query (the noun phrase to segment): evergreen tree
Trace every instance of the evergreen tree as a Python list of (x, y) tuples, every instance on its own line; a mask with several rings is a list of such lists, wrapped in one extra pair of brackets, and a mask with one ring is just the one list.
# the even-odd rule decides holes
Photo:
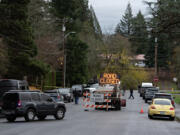
[(30, 75), (40, 75), (44, 73), (43, 69), (42, 68), (44, 67), (43, 63), (39, 62), (32, 58), (37, 55), (37, 49), (35, 43), (34, 45), (32, 29), (29, 21), (28, 20), (28, 5), (30, 2), (30, 0), (2, 0), (0, 4), (0, 27), (1, 31), (0, 31), (6, 44), (7, 44), (8, 50), (9, 63), (10, 63), (8, 67), (8, 77), (13, 78), (18, 78), (22, 80), (23, 76)]
[[(180, 21), (178, 24), (179, 17), (176, 15), (180, 13), (180, 11), (177, 9), (180, 9), (179, 1), (172, 0), (158, 0), (158, 1), (154, 3), (150, 3), (148, 2), (146, 3), (150, 6), (153, 4), (154, 4), (154, 8), (150, 7), (151, 10), (151, 15), (153, 16), (148, 23), (150, 25), (148, 26), (151, 30), (151, 37), (157, 37), (159, 41), (158, 42), (158, 67), (163, 67), (168, 68), (169, 64), (168, 66), (169, 61), (171, 61), (172, 56), (175, 45), (177, 42), (179, 38), (178, 39), (178, 35), (176, 32), (178, 29), (179, 24), (180, 26)], [(154, 47), (150, 45), (155, 43), (154, 42), (153, 40), (152, 43), (149, 44), (149, 49), (146, 55), (146, 57), (150, 60), (146, 63), (151, 67), (154, 65), (150, 64), (152, 59), (154, 59), (153, 52), (149, 51), (154, 49)]]
[[(158, 67), (164, 68), (168, 68), (169, 64), (169, 55), (170, 55), (168, 50), (169, 50), (168, 42), (167, 44), (165, 40), (164, 41), (164, 36), (165, 36), (167, 35), (162, 35), (160, 36), (156, 36), (157, 39), (158, 37), (158, 43), (157, 41), (158, 47), (158, 53), (157, 57)], [(148, 42), (148, 47), (145, 58), (146, 58), (146, 65), (149, 67), (154, 67), (155, 59), (155, 38), (154, 36), (150, 38)]]
[(128, 3), (125, 13), (125, 14), (121, 20), (120, 21), (120, 22), (117, 26), (115, 30), (115, 32), (127, 37), (129, 37), (132, 33), (132, 24), (133, 18), (132, 11), (130, 3)]
[[(87, 67), (87, 44), (81, 41), (80, 40), (78, 36), (73, 38), (68, 38), (66, 43), (67, 55), (67, 61), (66, 65), (67, 69), (66, 76), (67, 81), (66, 82), (70, 85), (79, 83), (83, 83), (86, 81), (87, 81), (88, 76)], [(52, 9), (52, 12), (58, 19), (63, 20), (64, 18), (69, 21), (66, 22), (66, 32), (68, 32), (75, 31), (77, 36), (82, 30), (84, 22), (88, 20), (89, 11), (88, 6), (88, 1), (86, 0), (70, 0), (66, 1), (62, 0), (52, 0), (51, 5)], [(62, 25), (62, 20), (60, 23), (61, 27)]]
[(99, 22), (97, 18), (94, 10), (92, 6), (90, 6), (90, 17), (91, 21), (90, 21), (93, 29), (94, 27), (94, 30), (92, 30), (96, 33), (94, 33), (97, 37), (101, 39), (102, 37), (102, 32)]
[(146, 53), (147, 46), (148, 34), (146, 22), (144, 17), (141, 12), (140, 10), (139, 12), (135, 18), (133, 18), (132, 29), (132, 35), (130, 36), (130, 40), (132, 44), (132, 46), (136, 51), (137, 54), (142, 54)]
[(88, 77), (87, 62), (87, 58), (88, 48), (87, 44), (81, 41), (76, 37), (71, 37), (73, 38), (69, 38), (68, 42), (66, 43), (67, 47), (67, 78), (67, 82), (70, 86), (74, 84), (82, 84), (87, 82)]

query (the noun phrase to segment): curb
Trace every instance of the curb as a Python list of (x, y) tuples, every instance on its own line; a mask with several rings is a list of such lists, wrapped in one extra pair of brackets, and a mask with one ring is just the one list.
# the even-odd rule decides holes
[(177, 116), (175, 117), (176, 121), (180, 122), (180, 116)]

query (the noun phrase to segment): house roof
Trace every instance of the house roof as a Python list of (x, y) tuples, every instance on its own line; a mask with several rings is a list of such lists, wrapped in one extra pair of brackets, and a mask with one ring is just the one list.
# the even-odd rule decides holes
[(135, 60), (145, 60), (145, 55), (144, 54), (140, 54), (135, 56)]

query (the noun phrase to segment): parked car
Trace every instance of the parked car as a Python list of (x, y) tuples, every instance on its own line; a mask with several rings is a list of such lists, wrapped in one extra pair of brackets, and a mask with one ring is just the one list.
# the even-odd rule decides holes
[(172, 101), (168, 99), (156, 98), (158, 99), (153, 99), (153, 101), (151, 105), (149, 106), (148, 111), (148, 116), (151, 120), (154, 116), (159, 116), (168, 117), (172, 120), (176, 119), (175, 118), (175, 110), (171, 102)]
[(6, 92), (3, 97), (3, 102), (2, 109), (3, 113), (8, 121), (11, 122), (16, 121), (14, 120), (18, 117), (24, 117), (26, 121), (33, 121), (35, 118), (37, 116), (39, 120), (43, 120), (45, 119), (47, 115), (52, 115), (56, 118), (55, 119), (59, 120), (64, 118), (66, 110), (65, 104), (64, 103), (56, 102), (49, 96), (46, 94), (37, 92), (25, 91), (8, 91), (10, 92)]
[(170, 99), (173, 106), (175, 107), (175, 104), (172, 94), (166, 93), (155, 93), (155, 94), (153, 98), (153, 99), (157, 98)]
[(142, 97), (145, 101), (145, 97), (146, 93), (150, 90), (148, 89), (158, 89), (155, 87), (146, 87), (148, 88), (144, 88), (144, 90), (142, 92)]
[(84, 92), (92, 93), (97, 90), (95, 89), (97, 88), (84, 88)]
[(145, 94), (145, 103), (149, 102), (148, 101), (148, 100), (152, 100), (156, 92), (157, 94), (159, 90), (160, 89), (153, 87), (155, 88), (147, 88)]
[(43, 92), (48, 95), (52, 98), (57, 102), (64, 102), (64, 98), (62, 94), (60, 93), (58, 89), (54, 89), (56, 90), (47, 90)]
[(64, 98), (64, 102), (72, 102), (73, 100), (73, 94), (71, 90), (69, 89), (71, 88), (59, 88), (58, 90), (60, 93)]
[(1, 113), (2, 101), (2, 97), (4, 93), (9, 91), (10, 90), (28, 90), (29, 88), (28, 82), (24, 80), (20, 80), (8, 79), (1, 79), (0, 82), (0, 111)]

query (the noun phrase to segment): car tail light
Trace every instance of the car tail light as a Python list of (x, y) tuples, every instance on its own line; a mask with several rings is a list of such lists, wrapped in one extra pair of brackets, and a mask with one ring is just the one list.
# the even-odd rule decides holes
[(173, 100), (171, 101), (172, 105), (174, 105), (174, 101)]
[(21, 101), (19, 99), (18, 103), (18, 107), (21, 107), (22, 105)]
[(171, 106), (170, 110), (174, 110), (173, 106), (172, 108)]
[(151, 109), (156, 109), (155, 106), (151, 106)]

